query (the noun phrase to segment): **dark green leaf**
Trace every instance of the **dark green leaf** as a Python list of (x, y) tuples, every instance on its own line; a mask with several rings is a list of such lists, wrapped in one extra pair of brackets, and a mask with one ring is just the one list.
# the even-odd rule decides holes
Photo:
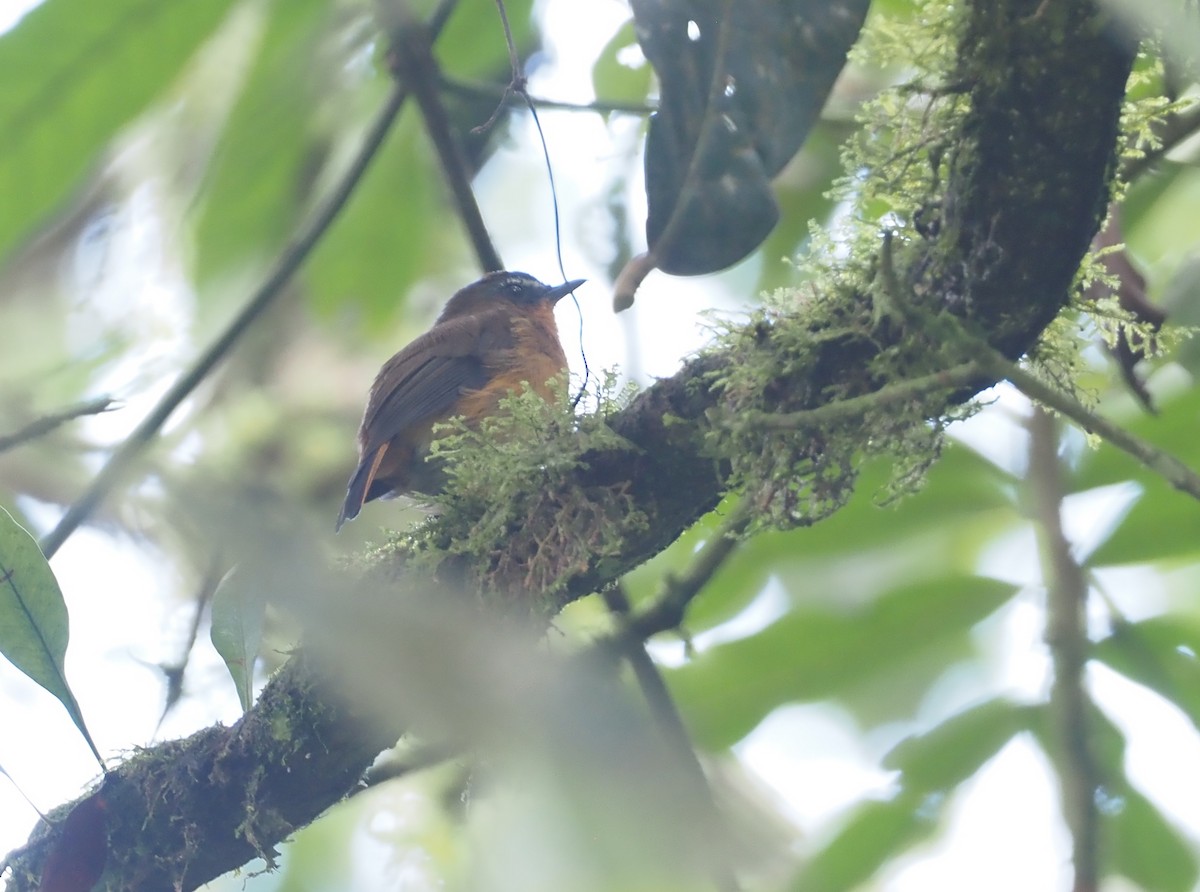
[(77, 702), (65, 678), (65, 657), (69, 636), (69, 621), (65, 603), (56, 579), (36, 542), (4, 509), (0, 508), (0, 651), (13, 665), (56, 697), (64, 706), (99, 762), (103, 762), (86, 726)]
[(1132, 788), (1127, 788), (1114, 798), (1115, 806), (1105, 811), (1102, 827), (1102, 838), (1109, 868), (1131, 880), (1137, 888), (1153, 892), (1187, 892), (1194, 889), (1198, 876), (1196, 853), (1192, 847), (1148, 799)]
[(196, 229), (198, 277), (203, 282), (252, 261), (266, 259), (278, 250), (296, 223), (328, 146), (322, 147), (313, 128), (312, 117), (319, 99), (314, 65), (323, 26), (328, 25), (329, 7), (325, 0), (288, 0), (274, 3), (248, 79), (226, 125), (209, 170)]
[(868, 879), (886, 862), (914, 843), (929, 836), (936, 827), (936, 814), (942, 800), (937, 796), (926, 797), (901, 794), (892, 800), (866, 803), (860, 806), (833, 841), (813, 857), (793, 880), (790, 888), (798, 892), (840, 892), (854, 888)]
[(1173, 703), (1186, 714), (1195, 726), (1200, 728), (1200, 627), (1186, 618), (1176, 616), (1162, 616), (1136, 623), (1116, 624), (1111, 635), (1095, 645), (1093, 656), (1132, 680), (1155, 691)]
[(9, 253), (16, 241), (36, 226), (79, 185), (81, 177), (118, 130), (136, 116), (170, 84), (195, 51), (221, 21), (232, 0), (112, 0), (101, 5), (85, 0), (48, 0), (27, 14), (16, 28), (0, 37), (0, 189), (5, 208), (0, 217), (0, 259)]
[[(593, 89), (599, 100), (618, 102), (644, 102), (650, 90), (653, 69), (642, 57), (637, 65), (630, 64), (628, 57), (630, 49), (638, 47), (632, 21), (628, 21), (619, 29), (601, 51), (592, 69)], [(642, 56), (638, 48), (635, 58)]]
[[(447, 205), (440, 170), (430, 150), (418, 115), (403, 114), (341, 215), (314, 252), (307, 272), (317, 310), (328, 314), (355, 305), (367, 329), (381, 330), (404, 308), (407, 288), (424, 274), (445, 269), (448, 257), (464, 256), (464, 235), (459, 221)], [(473, 277), (467, 273), (460, 285)]]

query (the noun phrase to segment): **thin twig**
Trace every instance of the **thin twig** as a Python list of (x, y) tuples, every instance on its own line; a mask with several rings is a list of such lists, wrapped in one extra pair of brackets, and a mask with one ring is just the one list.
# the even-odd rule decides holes
[(408, 87), (420, 107), (428, 133), (439, 159), (459, 215), (466, 229), (481, 268), (487, 272), (504, 269), (504, 265), (491, 239), (471, 186), (471, 175), (459, 141), (454, 137), (448, 115), (438, 90), (440, 79), (438, 66), (430, 50), (432, 39), (424, 24), (407, 17), (394, 32), (391, 62), (400, 82)]
[(1136, 459), (1168, 482), (1171, 486), (1200, 500), (1200, 476), (1174, 456), (1092, 412), (1072, 397), (1044, 383), (1027, 371), (990, 348), (980, 349), (976, 362), (989, 377), (1005, 378), (1029, 398), (1051, 408), (1069, 418), (1086, 431), (1094, 433)]
[(1054, 667), (1054, 680), (1050, 695), (1050, 708), (1061, 749), (1056, 766), (1062, 793), (1064, 818), (1072, 837), (1074, 879), (1073, 892), (1095, 892), (1098, 883), (1099, 815), (1095, 798), (1101, 782), (1090, 739), (1089, 715), (1094, 708), (1084, 685), (1089, 644), (1086, 619), (1088, 586), (1085, 574), (1071, 552), (1071, 546), (1062, 527), (1061, 507), (1064, 489), (1057, 449), (1057, 426), (1051, 413), (1036, 406), (1028, 424), (1030, 435), (1028, 487), (1033, 504), (1047, 590), (1047, 618), (1046, 637)]
[[(249, 328), (283, 292), (284, 287), (343, 208), (385, 140), (406, 98), (404, 86), (396, 85), (365, 135), (358, 153), (333, 191), (285, 249), (271, 272), (240, 312), (220, 335), (162, 397), (154, 408), (110, 457), (89, 488), (67, 511), (57, 525), (38, 543), (46, 557), (51, 558), (66, 540), (124, 477), (176, 409), (226, 356)], [(432, 36), (441, 32), (456, 0), (442, 0), (432, 17), (429, 29)]]
[(654, 602), (648, 608), (631, 615), (618, 639), (622, 641), (645, 641), (655, 634), (680, 627), (688, 606), (734, 551), (753, 517), (750, 500), (743, 498), (728, 516), (714, 535), (706, 542), (689, 568), (682, 576), (665, 578), (661, 591)]
[[(649, 104), (600, 100), (584, 103), (557, 100), (529, 95), (527, 100), (540, 109), (587, 113), (610, 114), (624, 114), (647, 117), (658, 109)], [(505, 105), (525, 105), (525, 101), (516, 95), (511, 83), (504, 85), (447, 76), (443, 72), (440, 84), (448, 92), (472, 98), (491, 99)]]
[(45, 435), (67, 422), (83, 416), (99, 414), (111, 410), (114, 402), (113, 398), (105, 396), (84, 402), (38, 418), (28, 424), (14, 433), (0, 436), (0, 452), (6, 451), (29, 441)]
[[(689, 733), (657, 666), (646, 650), (644, 641), (629, 638), (624, 644), (624, 655), (632, 670), (654, 718), (670, 747), (674, 750), (686, 772), (690, 776), (697, 793), (713, 814), (717, 815), (717, 808), (710, 784), (698, 757)], [(624, 624), (630, 612), (630, 602), (622, 584), (618, 582), (602, 591), (602, 596), (608, 608), (620, 624)], [(727, 868), (714, 879), (719, 889), (735, 892), (739, 887), (736, 879)]]

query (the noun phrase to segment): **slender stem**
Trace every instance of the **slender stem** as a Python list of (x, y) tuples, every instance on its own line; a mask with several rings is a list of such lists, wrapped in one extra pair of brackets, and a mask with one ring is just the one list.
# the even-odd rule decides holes
[(621, 637), (625, 640), (643, 641), (660, 632), (678, 628), (682, 623), (688, 605), (711, 579), (737, 547), (741, 535), (748, 528), (753, 516), (749, 499), (743, 498), (713, 536), (706, 542), (689, 568), (682, 576), (666, 578), (655, 602), (646, 609), (630, 616)]
[(1036, 406), (1030, 419), (1029, 484), (1047, 588), (1047, 620), (1046, 637), (1054, 667), (1054, 680), (1050, 695), (1050, 709), (1061, 748), (1057, 764), (1065, 820), (1072, 837), (1074, 879), (1073, 892), (1095, 892), (1098, 882), (1099, 818), (1095, 797), (1101, 783), (1090, 739), (1089, 714), (1094, 709), (1084, 683), (1089, 643), (1086, 621), (1088, 586), (1085, 574), (1071, 552), (1071, 546), (1062, 527), (1061, 508), (1064, 488), (1057, 450), (1057, 425), (1052, 414)]
[(1028, 397), (1063, 414), (1085, 430), (1096, 434), (1133, 457), (1166, 480), (1171, 486), (1200, 500), (1200, 476), (1177, 458), (1094, 413), (1070, 396), (1044, 383), (997, 352), (987, 349), (976, 360), (984, 372), (999, 379), (1005, 378)]
[[(681, 765), (689, 776), (699, 802), (715, 817), (719, 814), (712, 790), (686, 726), (658, 668), (646, 649), (644, 641), (633, 637), (625, 637), (621, 646), (654, 718), (667, 743), (678, 757)], [(606, 604), (621, 625), (626, 627), (630, 609), (629, 599), (621, 583), (617, 582), (601, 592)], [(714, 884), (723, 892), (736, 892), (740, 887), (732, 871), (726, 866), (721, 866), (713, 878)]]
[(98, 414), (111, 410), (114, 400), (110, 397), (100, 397), (39, 417), (14, 433), (0, 436), (0, 452), (6, 451), (29, 441), (45, 435), (67, 422), (83, 416)]

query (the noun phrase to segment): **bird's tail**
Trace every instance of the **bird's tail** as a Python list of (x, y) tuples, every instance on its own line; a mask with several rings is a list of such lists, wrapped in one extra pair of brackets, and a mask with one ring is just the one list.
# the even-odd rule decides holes
[(357, 516), (366, 500), (372, 483), (388, 447), (388, 443), (384, 443), (370, 456), (364, 455), (348, 484), (346, 497), (337, 520), (335, 531), (339, 531), (345, 521), (353, 519)]

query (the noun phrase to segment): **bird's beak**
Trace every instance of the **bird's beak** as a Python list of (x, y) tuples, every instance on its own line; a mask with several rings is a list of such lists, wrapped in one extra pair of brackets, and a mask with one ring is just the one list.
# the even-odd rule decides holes
[(573, 280), (557, 286), (548, 287), (543, 296), (546, 299), (555, 302), (573, 291), (587, 281), (584, 279)]

